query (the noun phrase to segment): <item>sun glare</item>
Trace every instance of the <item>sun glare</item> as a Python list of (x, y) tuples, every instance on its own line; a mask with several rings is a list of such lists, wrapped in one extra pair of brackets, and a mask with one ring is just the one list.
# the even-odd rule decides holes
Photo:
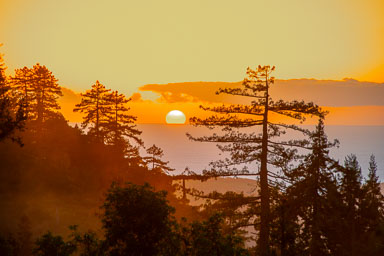
[(178, 110), (171, 110), (166, 116), (166, 123), (169, 124), (184, 124), (186, 121), (186, 117), (184, 113)]

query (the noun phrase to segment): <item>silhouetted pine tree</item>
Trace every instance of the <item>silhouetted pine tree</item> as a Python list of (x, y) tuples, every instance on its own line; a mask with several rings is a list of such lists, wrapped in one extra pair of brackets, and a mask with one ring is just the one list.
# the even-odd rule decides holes
[(126, 98), (123, 94), (119, 94), (118, 91), (113, 91), (111, 94), (106, 94), (105, 99), (108, 105), (105, 106), (105, 113), (107, 117), (107, 122), (103, 123), (102, 126), (105, 131), (106, 135), (106, 140), (108, 144), (117, 145), (121, 144), (125, 145), (126, 141), (125, 137), (129, 139), (133, 139), (138, 145), (143, 145), (142, 140), (138, 137), (141, 133), (134, 124), (138, 117), (127, 114), (130, 108), (127, 107), (127, 103), (131, 100)]
[(7, 78), (5, 74), (5, 67), (3, 61), (2, 55), (0, 53), (0, 142), (8, 138), (19, 143), (21, 145), (21, 141), (20, 137), (13, 135), (17, 130), (21, 130), (24, 126), (25, 117), (22, 104), (15, 106), (13, 103), (11, 92), (11, 88), (7, 82)]
[(104, 142), (104, 137), (105, 133), (102, 128), (104, 124), (108, 122), (108, 113), (107, 109), (110, 103), (108, 102), (107, 97), (108, 93), (111, 89), (106, 89), (104, 85), (102, 85), (97, 79), (96, 84), (92, 85), (92, 89), (85, 92), (81, 94), (82, 98), (81, 103), (77, 104), (73, 111), (87, 114), (83, 118), (82, 127), (83, 129), (88, 128), (89, 130), (87, 134), (94, 135), (98, 142)]
[(32, 92), (31, 85), (34, 80), (32, 71), (33, 70), (26, 67), (23, 67), (23, 68), (15, 70), (15, 76), (11, 78), (12, 85), (13, 89), (13, 93), (20, 103), (22, 103), (24, 113), (28, 118), (28, 114), (32, 111), (31, 108), (33, 104), (31, 103), (35, 100), (35, 96)]
[(368, 178), (365, 182), (363, 186), (363, 190), (364, 196), (361, 202), (361, 210), (360, 210), (362, 222), (364, 226), (364, 232), (362, 242), (365, 247), (364, 254), (367, 255), (384, 255), (384, 197), (381, 192), (379, 179), (377, 175), (377, 166), (374, 155), (370, 157)]
[(164, 173), (175, 170), (167, 166), (169, 162), (162, 161), (161, 159), (164, 155), (163, 150), (155, 145), (154, 144), (146, 150), (147, 154), (151, 155), (147, 157), (143, 157), (143, 159), (147, 166), (153, 171), (158, 171)]
[(289, 256), (304, 255), (303, 251), (303, 247), (299, 240), (300, 230), (300, 223), (298, 222), (297, 211), (297, 207), (294, 202), (297, 199), (290, 194), (285, 193), (280, 190), (276, 190), (274, 194), (274, 198), (271, 209), (272, 218), (273, 220), (271, 226), (271, 246), (273, 251), (278, 255), (285, 256)]
[(31, 69), (26, 67), (15, 70), (15, 75), (12, 79), (16, 93), (22, 100), (24, 108), (29, 120), (35, 120), (39, 124), (43, 123), (46, 120), (57, 116), (57, 111), (60, 107), (57, 101), (58, 97), (63, 95), (57, 79), (54, 76), (46, 67), (38, 63)]
[(240, 230), (243, 228), (254, 225), (251, 220), (253, 220), (255, 215), (260, 211), (260, 204), (258, 196), (246, 196), (242, 193), (237, 193), (232, 191), (228, 191), (224, 193), (220, 193), (216, 191), (210, 193), (206, 195), (200, 194), (200, 196), (197, 191), (193, 194), (200, 198), (206, 198), (207, 200), (201, 213), (207, 217), (211, 216), (217, 213), (220, 213), (228, 227), (227, 228), (232, 232), (236, 232), (239, 234), (245, 234), (244, 230)]
[(340, 168), (341, 174), (340, 191), (344, 204), (343, 214), (344, 228), (343, 226), (344, 236), (341, 242), (342, 247), (344, 251), (344, 255), (356, 256), (357, 255), (365, 255), (360, 253), (362, 244), (361, 236), (364, 232), (361, 218), (360, 217), (361, 204), (363, 196), (361, 169), (355, 155), (350, 155), (345, 158), (344, 167)]
[[(347, 255), (343, 252), (345, 252), (342, 241), (344, 241), (345, 237), (345, 233), (344, 229), (345, 223), (345, 208), (344, 204), (343, 197), (339, 190), (339, 183), (331, 182), (326, 184), (325, 191), (327, 192), (324, 194), (325, 198), (323, 201), (322, 209), (324, 214), (329, 214), (322, 218), (323, 222), (321, 226), (323, 236), (323, 240), (327, 246), (328, 250), (331, 255)], [(302, 239), (304, 243), (307, 241)]]
[(329, 142), (324, 131), (324, 125), (323, 118), (319, 118), (319, 123), (315, 131), (310, 135), (311, 145), (311, 152), (305, 157), (300, 165), (287, 174), (293, 184), (287, 190), (287, 194), (290, 199), (289, 204), (294, 207), (297, 218), (296, 221), (300, 221), (300, 234), (299, 232), (300, 243), (303, 250), (299, 255), (310, 255), (312, 256), (329, 255), (327, 240), (324, 229), (324, 225), (328, 217), (333, 214), (327, 210), (331, 207), (327, 207), (328, 203), (327, 199), (328, 189), (331, 186), (336, 186), (336, 179), (335, 173), (339, 164), (329, 156), (329, 148), (333, 147), (339, 143), (336, 139), (334, 142)]
[(13, 94), (17, 101), (22, 104), (24, 113), (25, 113), (26, 117), (28, 117), (28, 113), (31, 112), (31, 101), (32, 103), (34, 97), (31, 90), (31, 84), (33, 80), (32, 75), (32, 69), (30, 69), (26, 67), (23, 68), (15, 70), (15, 76), (11, 77), (11, 81), (13, 89)]
[[(305, 147), (309, 141), (299, 140), (283, 142), (272, 139), (278, 137), (288, 129), (308, 133), (308, 131), (294, 125), (288, 125), (281, 123), (271, 121), (270, 114), (272, 113), (289, 117), (300, 121), (304, 121), (306, 115), (322, 115), (319, 108), (316, 104), (295, 101), (289, 102), (281, 100), (277, 101), (273, 101), (269, 92), (270, 87), (276, 79), (270, 75), (275, 69), (275, 67), (265, 66), (258, 66), (257, 70), (247, 69), (247, 77), (243, 82), (243, 88), (225, 89), (220, 89), (217, 93), (249, 97), (254, 99), (250, 105), (225, 105), (218, 107), (202, 107), (203, 109), (226, 115), (222, 116), (215, 115), (205, 119), (194, 117), (190, 119), (191, 124), (210, 127), (221, 126), (226, 133), (225, 135), (215, 135), (198, 138), (189, 137), (197, 141), (209, 142), (224, 143), (227, 145), (219, 147), (222, 151), (229, 152), (232, 158), (217, 163), (213, 168), (224, 168), (231, 166), (256, 162), (260, 162), (260, 192), (261, 202), (260, 225), (258, 244), (258, 250), (260, 255), (268, 255), (270, 251), (269, 241), (270, 237), (270, 194), (268, 177), (274, 174), (268, 171), (268, 165), (279, 167), (284, 169), (290, 161), (295, 158), (296, 150), (291, 147)], [(263, 131), (259, 134), (255, 133), (242, 133), (234, 130), (235, 128), (261, 126)], [(244, 118), (232, 114), (250, 115), (253, 118)]]

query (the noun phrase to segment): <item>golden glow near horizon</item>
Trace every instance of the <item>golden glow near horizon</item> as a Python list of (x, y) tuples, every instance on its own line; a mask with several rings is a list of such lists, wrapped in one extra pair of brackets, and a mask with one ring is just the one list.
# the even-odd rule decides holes
[[(143, 85), (195, 81), (222, 81), (231, 82), (243, 80), (247, 66), (274, 65), (278, 68), (274, 75), (277, 79), (309, 78), (341, 80), (346, 77), (384, 83), (384, 0), (325, 0), (321, 1), (287, 0), (194, 0), (149, 0), (137, 1), (115, 0), (107, 1), (85, 0), (81, 1), (73, 0), (60, 1), (56, 0), (0, 0), (0, 41), (4, 46), (0, 48), (0, 52), (5, 54), (4, 58), (8, 74), (13, 74), (13, 70), (25, 66), (31, 67), (38, 62), (48, 67), (59, 80), (59, 84), (76, 92), (86, 91), (97, 79), (107, 87), (130, 96), (136, 92), (137, 99), (131, 102), (131, 111), (137, 115), (139, 122), (164, 122), (164, 117), (169, 110), (177, 108), (188, 114), (196, 112), (200, 103), (180, 92), (180, 103), (161, 102), (168, 95), (162, 94), (159, 101), (152, 101), (160, 96), (150, 91), (137, 90)], [(79, 95), (67, 93), (68, 97), (60, 101), (65, 116), (71, 120), (81, 120), (81, 116), (72, 113), (73, 105), (79, 102)], [(350, 110), (338, 111), (334, 112), (354, 120)], [(371, 124), (375, 124), (381, 118), (372, 117)], [(358, 120), (351, 123), (362, 123)], [(338, 120), (335, 115), (334, 122)]]
[(240, 81), (243, 77), (247, 66), (269, 64), (277, 66), (276, 77), (281, 79), (298, 78), (340, 79), (347, 77), (384, 83), (384, 5), (383, 0), (331, 0), (317, 1), (295, 0), (288, 1), (244, 0), (237, 1), (213, 0), (185, 1), (181, 0), (105, 1), (81, 1), (71, 0), (63, 1), (41, 0), (0, 0), (0, 42), (5, 45), (1, 48), (10, 74), (16, 68), (33, 65), (37, 62), (47, 66), (60, 81), (61, 85), (79, 91), (87, 90), (97, 78), (110, 88), (131, 95), (139, 86), (149, 83), (160, 83), (194, 81)]
[(169, 124), (185, 124), (186, 120), (186, 117), (184, 113), (178, 110), (171, 110), (166, 116), (166, 123)]

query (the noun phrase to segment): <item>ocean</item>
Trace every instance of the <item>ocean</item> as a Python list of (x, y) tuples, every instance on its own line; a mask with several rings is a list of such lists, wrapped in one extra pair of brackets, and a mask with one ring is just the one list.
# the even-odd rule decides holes
[[(195, 136), (200, 136), (212, 134), (214, 132), (204, 127), (194, 127), (190, 125), (141, 124), (138, 124), (138, 128), (142, 131), (141, 137), (144, 141), (146, 148), (154, 144), (159, 147), (164, 151), (164, 155), (163, 160), (169, 161), (169, 166), (175, 169), (174, 174), (178, 174), (184, 171), (186, 167), (197, 173), (201, 173), (202, 170), (208, 168), (211, 161), (222, 159), (223, 155), (220, 150), (216, 147), (215, 143), (199, 142), (192, 141), (187, 138), (186, 133), (189, 133)], [(343, 163), (346, 156), (352, 154), (356, 155), (362, 168), (363, 176), (366, 177), (368, 170), (370, 155), (375, 155), (378, 168), (378, 174), (381, 181), (384, 181), (384, 126), (326, 126), (325, 130), (329, 140), (338, 139), (340, 143), (338, 148), (334, 148), (329, 152), (333, 158)], [(283, 136), (289, 139), (295, 138), (299, 135), (291, 134)]]

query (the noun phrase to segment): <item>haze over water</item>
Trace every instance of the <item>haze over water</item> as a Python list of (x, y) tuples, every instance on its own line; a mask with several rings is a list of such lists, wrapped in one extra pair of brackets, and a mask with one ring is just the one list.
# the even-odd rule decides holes
[[(164, 160), (168, 161), (171, 167), (176, 169), (175, 174), (181, 173), (187, 166), (191, 170), (199, 173), (204, 169), (209, 167), (209, 162), (214, 160), (223, 159), (223, 156), (214, 143), (209, 143), (195, 142), (188, 139), (186, 135), (187, 132), (195, 136), (211, 135), (214, 131), (200, 127), (194, 127), (190, 125), (173, 125), (151, 124), (138, 124), (138, 128), (143, 132), (142, 137), (146, 146), (150, 147), (153, 143), (164, 150)], [(378, 168), (378, 174), (381, 180), (384, 181), (384, 126), (326, 126), (325, 130), (329, 140), (339, 139), (339, 148), (334, 148), (330, 151), (331, 156), (343, 163), (346, 156), (350, 154), (355, 154), (359, 161), (364, 177), (366, 176), (369, 164), (369, 159), (371, 154), (375, 155)]]

